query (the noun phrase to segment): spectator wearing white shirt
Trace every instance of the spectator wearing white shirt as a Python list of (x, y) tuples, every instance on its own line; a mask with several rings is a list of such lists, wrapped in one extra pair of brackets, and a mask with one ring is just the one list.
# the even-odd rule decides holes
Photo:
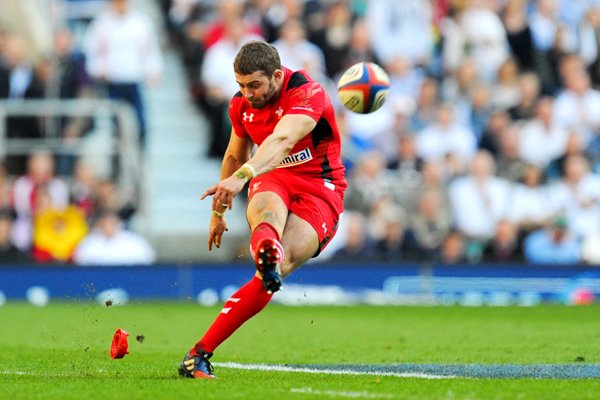
[(129, 0), (110, 0), (108, 8), (94, 19), (86, 32), (85, 43), (86, 64), (88, 72), (98, 83), (105, 84), (109, 98), (127, 102), (133, 106), (140, 128), (140, 141), (143, 146), (146, 140), (146, 122), (141, 87), (143, 83), (158, 84), (162, 74), (163, 64), (162, 56), (157, 35), (152, 21), (146, 16), (130, 8)]
[(444, 43), (442, 56), (445, 69), (452, 72), (458, 67), (467, 56), (474, 60), (478, 77), (488, 83), (494, 80), (500, 65), (509, 57), (509, 49), (506, 30), (494, 7), (482, 1), (469, 1), (463, 8), (457, 7), (455, 16), (445, 18), (442, 22), (441, 27)]
[(80, 242), (75, 251), (73, 257), (74, 263), (78, 265), (95, 265), (110, 266), (133, 265), (144, 265), (151, 264), (156, 260), (156, 256), (155, 252), (145, 238), (138, 234), (124, 229), (122, 222), (116, 213), (110, 210), (105, 210), (100, 212), (96, 220), (95, 229), (91, 232)]
[(250, 31), (241, 15), (236, 18), (231, 17), (223, 21), (224, 31), (223, 36), (215, 43), (206, 50), (200, 73), (200, 80), (204, 89), (204, 93), (207, 110), (207, 115), (210, 125), (210, 141), (208, 155), (212, 157), (222, 157), (229, 142), (231, 127), (228, 121), (227, 110), (231, 99), (239, 89), (232, 66), (233, 61), (242, 45), (252, 40), (260, 40), (262, 37)]
[(583, 240), (581, 247), (581, 251), (582, 259), (586, 264), (594, 266), (600, 266), (600, 232), (590, 235)]
[[(599, 42), (597, 37), (600, 26), (600, 9), (597, 7), (591, 7), (574, 26), (573, 30), (578, 40), (578, 53), (585, 65), (589, 68), (592, 73), (592, 77), (597, 78), (597, 69), (595, 72), (593, 66), (597, 64), (598, 58)], [(593, 79), (595, 84), (597, 83), (596, 79)]]
[(558, 0), (558, 8), (560, 20), (566, 33), (567, 42), (565, 43), (569, 51), (574, 52), (578, 51), (583, 55), (588, 44), (585, 43), (589, 38), (582, 26), (586, 24), (586, 19), (590, 11), (597, 9), (600, 4), (599, 0)]
[(430, 2), (419, 0), (373, 0), (368, 3), (366, 15), (372, 47), (377, 57), (384, 65), (392, 62), (399, 57), (407, 59), (411, 64), (418, 65), (426, 64), (432, 57), (434, 48), (433, 23), (433, 16)]
[(500, 67), (509, 56), (509, 48), (506, 30), (500, 18), (494, 10), (483, 2), (473, 1), (467, 8), (462, 16), (460, 23), (461, 29), (464, 35), (465, 45), (463, 49), (469, 47), (469, 52), (474, 59), (477, 66), (478, 73), (481, 78), (487, 82), (493, 81), (497, 74)]
[(554, 106), (555, 116), (559, 125), (567, 129), (574, 129), (581, 135), (584, 148), (588, 145), (594, 134), (595, 130), (600, 127), (600, 91), (591, 88), (589, 75), (581, 63), (578, 59), (571, 58), (562, 62), (562, 74), (565, 85), (565, 90), (557, 96)]
[(553, 215), (552, 209), (547, 204), (550, 194), (550, 188), (543, 183), (543, 178), (542, 171), (534, 165), (528, 165), (525, 170), (522, 182), (518, 182), (513, 185), (510, 195), (510, 206), (507, 217), (509, 221), (516, 224), (521, 231), (525, 234), (534, 230), (541, 228), (550, 221)]
[(536, 108), (536, 117), (524, 124), (520, 130), (519, 136), (519, 157), (524, 161), (543, 169), (554, 159), (565, 153), (568, 140), (569, 132), (562, 126), (556, 123), (553, 118), (554, 106), (553, 98), (545, 97), (538, 101)]
[(455, 122), (453, 105), (445, 103), (439, 106), (436, 115), (436, 121), (428, 126), (417, 134), (416, 143), (417, 154), (426, 161), (439, 161), (448, 160), (449, 155), (459, 163), (458, 169), (462, 169), (472, 158), (476, 150), (476, 139), (474, 133), (465, 127)]
[(464, 235), (471, 240), (478, 241), (482, 243), (490, 239), (494, 234), (497, 222), (505, 217), (509, 204), (510, 185), (508, 181), (494, 176), (494, 158), (486, 151), (478, 151), (470, 165), (470, 173), (462, 177), (456, 178), (449, 186), (449, 196), (455, 227)]
[(326, 80), (325, 56), (320, 48), (306, 39), (306, 30), (302, 22), (298, 19), (291, 19), (286, 21), (281, 25), (279, 39), (272, 43), (277, 49), (283, 64), (287, 67), (294, 71), (299, 70), (305, 70), (309, 75), (322, 84), (329, 84)]
[(552, 188), (550, 200), (547, 204), (556, 212), (563, 212), (567, 219), (570, 230), (580, 239), (582, 239), (590, 235), (600, 232), (600, 175), (590, 172), (589, 162), (586, 158), (580, 155), (573, 155), (568, 157), (565, 163), (565, 175), (563, 180), (556, 183)]

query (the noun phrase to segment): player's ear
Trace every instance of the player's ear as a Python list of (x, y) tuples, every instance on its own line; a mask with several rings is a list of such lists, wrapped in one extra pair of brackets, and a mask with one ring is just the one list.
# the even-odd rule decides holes
[(280, 69), (275, 69), (275, 71), (273, 73), (273, 77), (274, 77), (278, 80), (282, 80), (283, 78), (283, 71)]

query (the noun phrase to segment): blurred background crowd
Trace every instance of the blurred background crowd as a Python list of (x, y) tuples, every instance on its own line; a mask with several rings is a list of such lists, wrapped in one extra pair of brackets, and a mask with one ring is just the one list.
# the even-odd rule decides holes
[[(97, 264), (140, 264), (166, 260), (131, 220), (138, 214), (144, 192), (135, 185), (123, 185), (121, 172), (136, 153), (143, 168), (150, 139), (143, 90), (160, 84), (165, 75), (164, 55), (174, 53), (183, 64), (187, 93), (196, 113), (205, 119), (206, 148), (199, 157), (221, 161), (231, 130), (227, 115), (228, 100), (238, 90), (230, 64), (241, 45), (258, 37), (276, 45), (287, 68), (305, 70), (325, 87), (336, 102), (336, 81), (346, 68), (359, 61), (375, 61), (387, 71), (391, 80), (390, 94), (383, 108), (369, 115), (352, 114), (336, 103), (349, 188), (338, 235), (322, 258), (343, 261), (477, 263), (600, 264), (600, 0), (154, 0), (56, 0), (49, 9), (54, 21), (51, 50), (31, 56), (26, 39), (6, 27), (0, 31), (0, 86), (1, 110), (22, 99), (85, 103), (91, 99), (108, 99), (127, 104), (136, 125), (133, 150), (123, 154), (124, 140), (133, 135), (114, 118), (107, 119), (117, 143), (105, 169), (82, 155), (80, 140), (106, 122), (85, 112), (51, 115), (32, 111), (5, 115), (0, 155), (0, 264), (14, 262)], [(151, 2), (161, 18), (150, 18), (143, 12)], [(203, 174), (199, 171), (180, 171), (184, 174)]]

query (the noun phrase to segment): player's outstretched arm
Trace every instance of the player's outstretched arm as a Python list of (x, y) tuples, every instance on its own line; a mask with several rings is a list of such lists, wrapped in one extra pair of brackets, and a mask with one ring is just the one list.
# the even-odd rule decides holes
[(222, 162), (221, 171), (221, 181), (204, 192), (200, 198), (203, 199), (210, 195), (213, 195), (212, 214), (209, 231), (208, 244), (209, 251), (212, 250), (212, 246), (220, 247), (223, 233), (228, 230), (224, 215), (227, 209), (232, 209), (233, 198), (239, 191), (232, 193), (229, 201), (222, 201), (222, 195), (217, 199), (215, 194), (220, 191), (227, 191), (227, 187), (219, 187), (225, 178), (229, 177), (238, 169), (250, 158), (250, 154), (253, 144), (249, 138), (244, 139), (237, 136), (232, 129), (230, 140)]

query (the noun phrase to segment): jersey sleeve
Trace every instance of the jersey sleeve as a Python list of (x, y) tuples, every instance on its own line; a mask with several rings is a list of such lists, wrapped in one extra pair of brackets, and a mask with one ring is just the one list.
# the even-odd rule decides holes
[(240, 101), (241, 97), (238, 92), (231, 100), (229, 105), (228, 112), (230, 120), (232, 124), (233, 129), (236, 135), (241, 138), (245, 138), (249, 136), (248, 133), (244, 127), (241, 122), (240, 115)]
[(310, 82), (291, 90), (288, 96), (288, 108), (286, 114), (298, 114), (307, 115), (317, 122), (318, 122), (323, 113), (325, 100), (325, 93), (323, 87), (319, 84), (315, 82)]

